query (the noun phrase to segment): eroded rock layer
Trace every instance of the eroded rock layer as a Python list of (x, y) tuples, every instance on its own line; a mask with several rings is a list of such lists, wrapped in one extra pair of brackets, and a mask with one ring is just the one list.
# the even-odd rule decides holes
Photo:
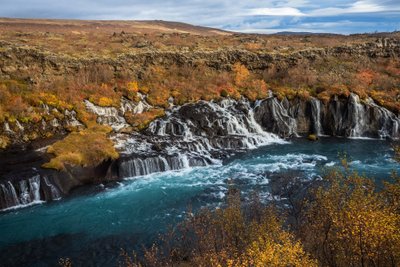
[[(235, 100), (227, 98), (218, 102), (201, 101), (169, 108), (164, 116), (153, 121), (148, 128), (140, 132), (124, 133), (117, 133), (122, 128), (129, 126), (122, 116), (127, 112), (139, 112), (151, 107), (146, 102), (131, 103), (124, 99), (120, 108), (101, 108), (87, 101), (86, 105), (88, 110), (98, 115), (98, 123), (109, 125), (117, 132), (113, 138), (122, 156), (116, 161), (104, 162), (95, 167), (69, 167), (63, 172), (41, 169), (39, 164), (33, 168), (28, 164), (23, 166), (12, 161), (8, 162), (10, 171), (13, 163), (19, 169), (4, 173), (0, 182), (0, 209), (2, 209), (57, 199), (69, 193), (71, 189), (86, 184), (99, 183), (160, 172), (220, 163), (223, 158), (236, 152), (252, 149), (268, 144), (285, 142), (283, 138), (309, 134), (337, 136), (356, 138), (366, 137), (377, 138), (391, 138), (396, 139), (400, 137), (399, 127), (400, 119), (398, 115), (376, 104), (370, 99), (361, 101), (357, 95), (352, 94), (348, 97), (335, 97), (326, 103), (314, 98), (305, 99), (281, 100), (272, 96), (261, 101), (251, 102), (245, 99)], [(43, 149), (35, 152), (38, 158), (47, 158)]]

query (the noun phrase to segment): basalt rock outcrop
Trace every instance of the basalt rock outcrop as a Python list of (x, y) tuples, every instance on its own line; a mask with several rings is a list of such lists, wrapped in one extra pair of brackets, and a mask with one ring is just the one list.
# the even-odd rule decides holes
[[(73, 188), (84, 185), (113, 181), (118, 179), (118, 172), (116, 162), (109, 161), (101, 162), (98, 166), (88, 167), (67, 166), (66, 170), (59, 172), (59, 171), (44, 169), (40, 168), (40, 163), (44, 162), (48, 159), (47, 155), (39, 151), (31, 151), (27, 152), (23, 151), (13, 151), (15, 159), (1, 162), (0, 166), (3, 170), (7, 169), (2, 165), (7, 164), (9, 171), (0, 175), (0, 210), (5, 209), (22, 207), (43, 202), (57, 200), (70, 193)], [(31, 158), (34, 153), (35, 162), (24, 162), (22, 158), (27, 154), (32, 154), (25, 159)], [(18, 161), (17, 157), (20, 157)]]
[(376, 104), (371, 99), (361, 100), (354, 93), (347, 97), (334, 97), (326, 103), (314, 98), (305, 99), (281, 100), (273, 96), (252, 103), (246, 99), (236, 100), (227, 98), (218, 102), (201, 101), (180, 106), (172, 106), (167, 110), (166, 115), (151, 122), (148, 128), (141, 132), (125, 133), (117, 133), (124, 127), (129, 126), (123, 117), (126, 112), (141, 112), (151, 108), (143, 98), (137, 104), (124, 99), (120, 107), (99, 107), (87, 101), (86, 108), (98, 116), (98, 123), (109, 125), (117, 132), (112, 136), (121, 155), (119, 160), (103, 162), (93, 167), (76, 167), (69, 166), (63, 171), (44, 170), (40, 166), (50, 158), (43, 149), (27, 149), (15, 152), (2, 153), (0, 188), (0, 209), (3, 209), (57, 199), (69, 193), (72, 189), (85, 184), (100, 183), (159, 172), (220, 163), (222, 159), (234, 153), (273, 143), (284, 143), (284, 138), (308, 134), (338, 136), (357, 138), (369, 137), (374, 138), (400, 138), (400, 119), (398, 115)]
[(263, 126), (265, 130), (276, 133), (283, 137), (286, 137), (299, 134), (303, 135), (310, 134), (358, 138), (362, 137), (381, 138), (391, 138), (396, 139), (400, 137), (399, 127), (400, 123), (399, 116), (388, 110), (378, 105), (371, 99), (361, 101), (357, 95), (353, 94), (346, 98), (335, 96), (327, 104), (315, 98), (307, 100), (296, 99), (291, 101), (284, 99), (282, 102), (275, 98), (270, 98), (262, 101), (255, 113), (256, 120)]
[(391, 138), (396, 139), (400, 137), (399, 127), (400, 123), (399, 116), (377, 105), (370, 99), (361, 101), (357, 95), (352, 94), (346, 98), (333, 97), (327, 104), (315, 98), (290, 100), (285, 99), (281, 101), (274, 97), (252, 103), (244, 99), (237, 101), (230, 99), (226, 99), (220, 102), (207, 102), (203, 101), (174, 108), (169, 111), (166, 117), (155, 120), (147, 129), (140, 134), (126, 135), (119, 136), (122, 157), (119, 161), (119, 173), (121, 177), (131, 177), (163, 171), (180, 169), (191, 166), (201, 166), (216, 163), (227, 155), (271, 143), (282, 142), (283, 138), (309, 134), (338, 136), (354, 138)]

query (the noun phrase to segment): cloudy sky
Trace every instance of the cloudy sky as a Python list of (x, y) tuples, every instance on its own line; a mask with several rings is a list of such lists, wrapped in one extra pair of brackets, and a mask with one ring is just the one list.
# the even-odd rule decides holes
[(330, 32), (347, 34), (380, 31), (389, 31), (400, 30), (400, 0), (249, 0), (0, 0), (0, 17), (37, 18), (101, 19), (155, 19), (186, 22), (191, 24), (221, 28), (234, 31), (269, 33), (285, 31)]

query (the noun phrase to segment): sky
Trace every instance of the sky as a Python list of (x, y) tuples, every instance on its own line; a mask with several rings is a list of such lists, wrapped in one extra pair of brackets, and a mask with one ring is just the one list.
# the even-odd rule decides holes
[(272, 33), (285, 31), (304, 32), (324, 32), (348, 34), (381, 31), (391, 31), (400, 30), (400, 0), (284, 0), (171, 0), (0, 0), (0, 17), (35, 18), (122, 20), (163, 20), (184, 22), (196, 25), (207, 26), (233, 31), (256, 33)]

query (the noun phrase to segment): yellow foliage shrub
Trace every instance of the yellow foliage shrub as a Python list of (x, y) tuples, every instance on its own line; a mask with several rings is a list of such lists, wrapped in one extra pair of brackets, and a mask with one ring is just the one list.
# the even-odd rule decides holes
[(237, 86), (243, 86), (244, 82), (249, 78), (250, 74), (249, 70), (243, 65), (238, 62), (233, 65), (233, 69), (234, 81)]
[(320, 186), (313, 192), (314, 200), (308, 206), (306, 219), (303, 223), (303, 232), (308, 234), (304, 236), (303, 244), (313, 255), (321, 260), (321, 265), (350, 266), (361, 266), (365, 263), (379, 263), (383, 266), (388, 266), (395, 262), (400, 262), (400, 214), (395, 212), (398, 207), (390, 205), (385, 196), (386, 192), (376, 192), (374, 183), (371, 179), (362, 177), (355, 173), (349, 173), (345, 163), (345, 172), (333, 170), (323, 178), (330, 182), (328, 187)]
[(137, 81), (130, 81), (132, 82), (128, 82), (127, 85), (127, 90), (132, 92), (137, 93), (139, 90), (139, 86)]
[(106, 137), (111, 130), (109, 126), (94, 125), (89, 128), (76, 132), (71, 132), (68, 136), (52, 145), (48, 148), (47, 152), (56, 156), (50, 160), (50, 162), (44, 164), (43, 167), (61, 170), (65, 169), (67, 165), (78, 166), (93, 166), (100, 163), (105, 160), (110, 159), (115, 159), (119, 157), (119, 155), (115, 149), (112, 141)]
[(104, 107), (108, 107), (113, 105), (114, 101), (112, 99), (105, 97), (100, 97), (100, 99), (99, 99), (97, 104), (100, 106)]

